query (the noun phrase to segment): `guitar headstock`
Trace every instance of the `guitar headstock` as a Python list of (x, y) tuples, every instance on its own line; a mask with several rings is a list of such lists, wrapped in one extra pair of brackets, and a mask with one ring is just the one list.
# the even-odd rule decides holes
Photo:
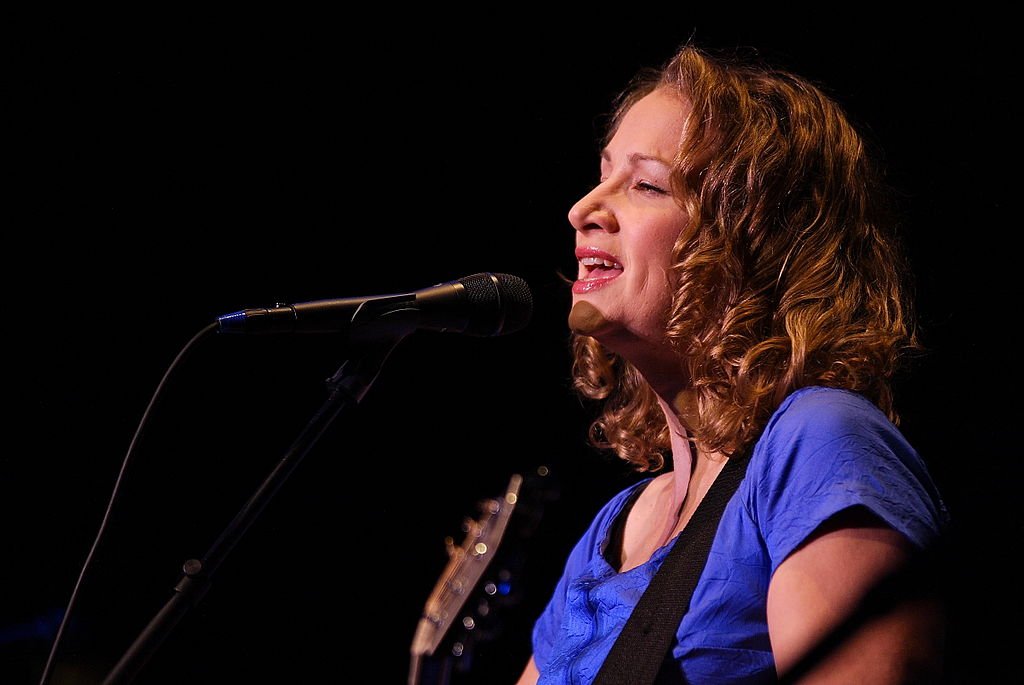
[[(523, 477), (513, 476), (503, 498), (506, 505), (503, 510), (495, 510), (489, 500), (481, 504), (481, 518), (462, 526), (466, 536), (457, 552), (453, 542), (445, 541), (451, 558), (426, 605), (413, 642), (409, 685), (453, 685), (458, 682), (472, 682), (479, 673), (487, 683), (508, 673), (508, 653), (500, 645), (501, 637), (522, 618), (509, 610), (524, 601), (528, 543), (538, 530), (546, 506), (559, 498), (560, 488), (550, 469), (543, 464)], [(471, 565), (476, 573), (475, 588), (466, 585), (468, 576), (458, 573)], [(477, 562), (470, 555), (482, 551), (486, 556)], [(460, 578), (454, 589), (449, 587), (449, 581)], [(476, 541), (484, 541), (484, 547), (473, 548)], [(498, 651), (488, 653), (487, 646), (496, 647)], [(514, 668), (522, 665), (517, 657)], [(457, 590), (458, 595), (445, 595)]]
[(449, 630), (479, 582), (485, 570), (495, 556), (508, 524), (509, 519), (518, 501), (523, 477), (514, 473), (502, 497), (484, 500), (480, 505), (480, 515), (475, 519), (467, 519), (463, 525), (464, 539), (458, 547), (450, 536), (446, 539), (449, 561), (427, 600), (410, 649), (413, 659), (432, 655)]

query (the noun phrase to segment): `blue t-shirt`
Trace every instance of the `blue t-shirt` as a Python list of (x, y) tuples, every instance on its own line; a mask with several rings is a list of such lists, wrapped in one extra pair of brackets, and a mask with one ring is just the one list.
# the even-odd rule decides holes
[[(859, 505), (867, 508), (921, 549), (938, 539), (948, 520), (947, 510), (919, 455), (879, 409), (859, 393), (815, 386), (794, 391), (776, 410), (753, 449), (745, 476), (725, 508), (705, 567), (673, 643), (673, 655), (687, 681), (704, 685), (775, 682), (776, 676), (768, 633), (766, 603), (769, 582), (774, 571), (819, 525), (838, 512)], [(592, 682), (636, 603), (671, 548), (671, 542), (656, 551), (648, 562), (620, 574), (602, 555), (616, 518), (634, 490), (650, 479), (633, 484), (615, 496), (603, 507), (572, 551), (552, 597), (533, 629), (534, 658), (540, 672), (539, 685), (587, 685)]]

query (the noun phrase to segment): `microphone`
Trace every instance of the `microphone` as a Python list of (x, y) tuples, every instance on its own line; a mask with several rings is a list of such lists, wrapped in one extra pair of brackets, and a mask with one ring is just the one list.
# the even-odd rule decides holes
[(515, 332), (525, 327), (532, 316), (533, 302), (529, 285), (521, 278), (507, 274), (484, 272), (410, 292), (381, 295), (318, 300), (289, 304), (278, 304), (270, 308), (246, 309), (217, 317), (218, 331), (224, 333), (270, 334), (279, 333), (341, 333), (368, 340), (385, 337), (400, 338), (416, 330), (462, 333), (473, 336), (495, 336)]

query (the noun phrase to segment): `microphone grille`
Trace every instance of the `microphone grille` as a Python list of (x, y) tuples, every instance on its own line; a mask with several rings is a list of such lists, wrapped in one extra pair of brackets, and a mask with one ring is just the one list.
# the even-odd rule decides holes
[(524, 279), (514, 275), (488, 272), (469, 276), (459, 281), (464, 287), (471, 311), (480, 312), (481, 316), (474, 318), (466, 332), (472, 335), (492, 336), (515, 332), (525, 327), (532, 317), (533, 303), (532, 292)]

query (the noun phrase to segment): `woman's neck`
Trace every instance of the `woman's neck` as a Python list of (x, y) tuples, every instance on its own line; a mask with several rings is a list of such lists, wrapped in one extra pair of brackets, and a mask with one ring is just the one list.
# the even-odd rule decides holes
[(698, 450), (687, 428), (687, 417), (696, 416), (695, 395), (692, 391), (681, 391), (676, 394), (671, 403), (661, 395), (657, 395), (659, 403), (665, 416), (668, 427), (675, 484), (674, 489), (680, 502), (685, 498), (690, 477), (698, 459)]

